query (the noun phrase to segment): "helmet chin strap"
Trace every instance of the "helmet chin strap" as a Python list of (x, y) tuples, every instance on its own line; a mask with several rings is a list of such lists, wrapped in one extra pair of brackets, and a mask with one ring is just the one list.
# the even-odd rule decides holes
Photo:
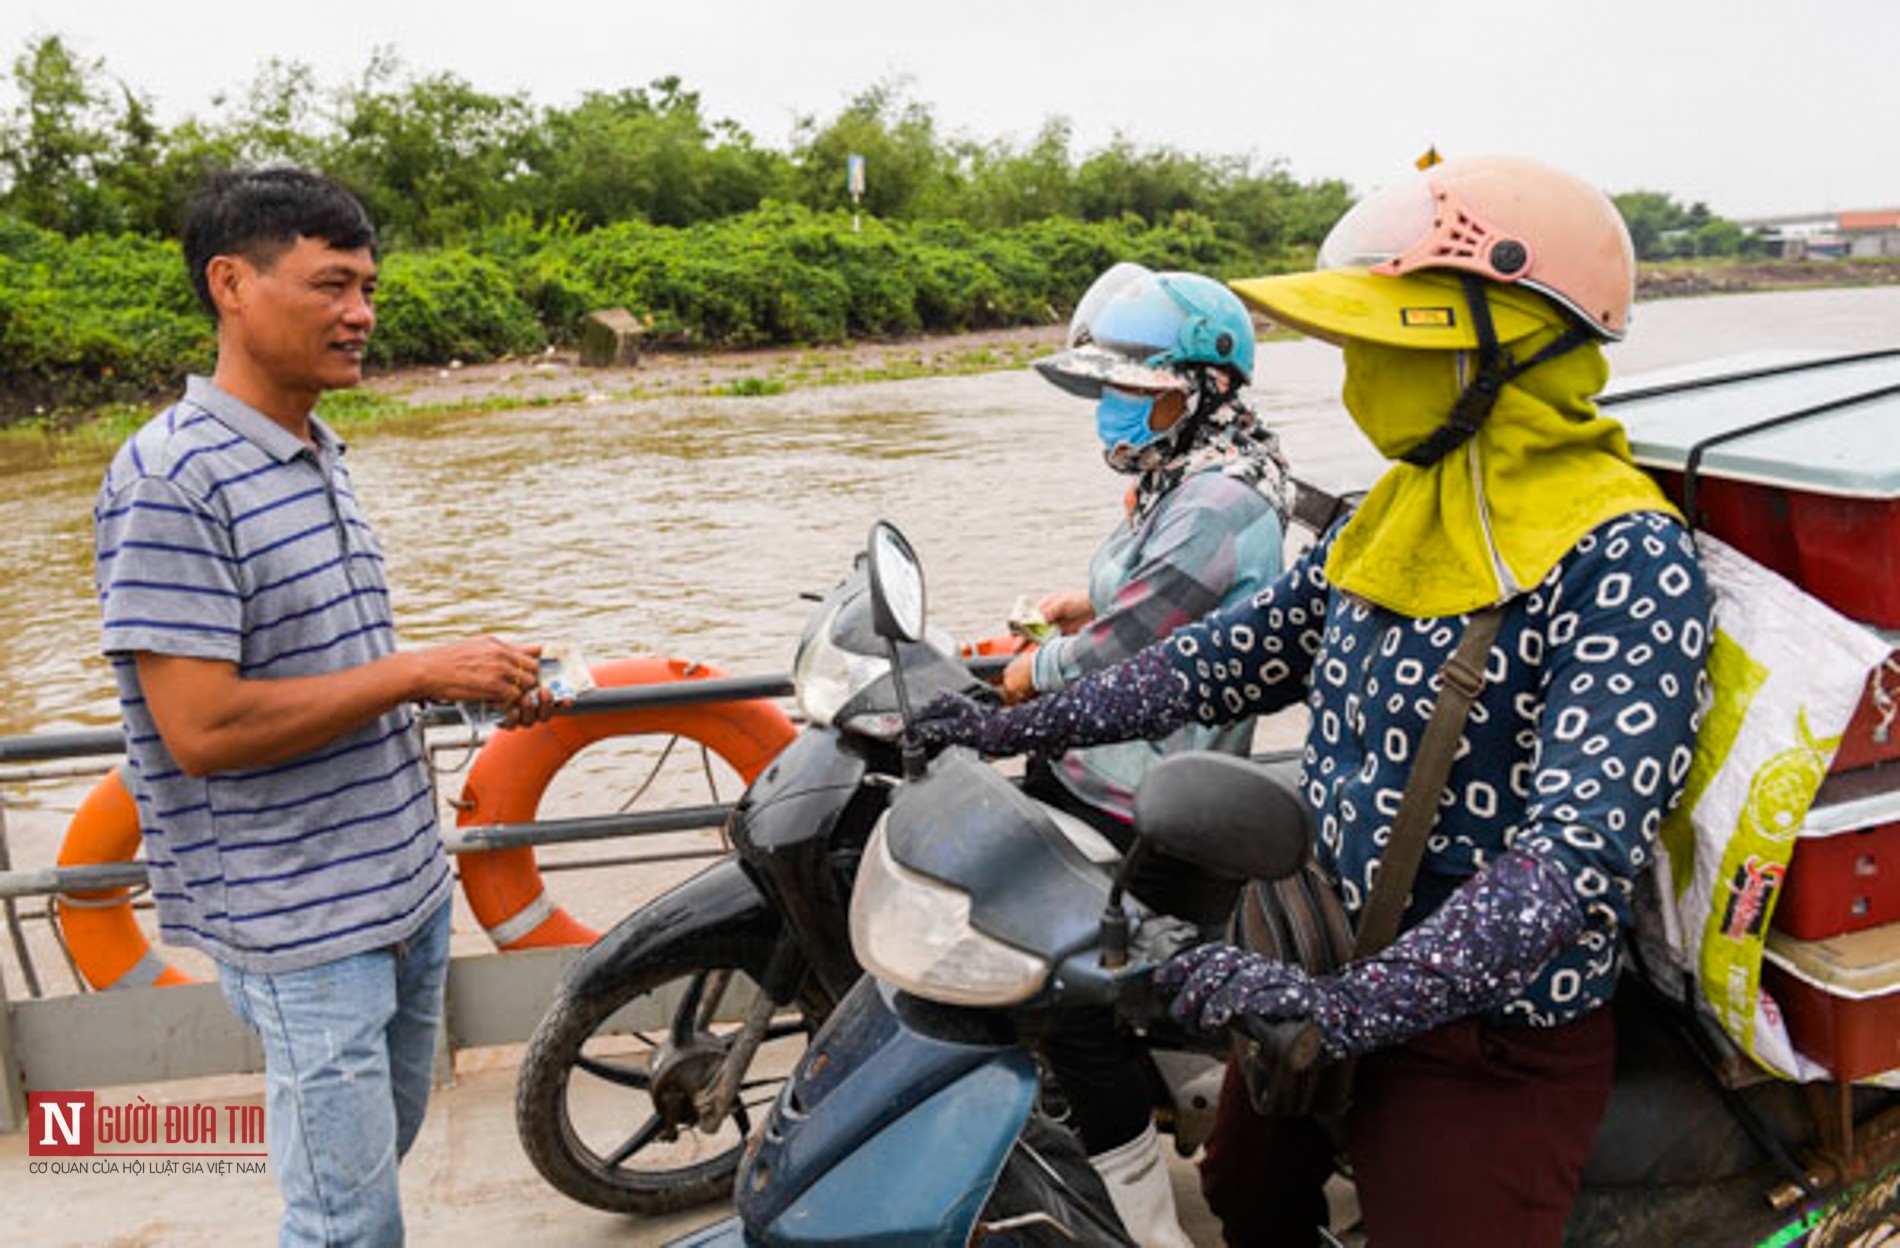
[(1469, 273), (1459, 275), (1478, 342), (1478, 367), (1476, 375), (1459, 395), (1445, 423), (1399, 458), (1418, 467), (1429, 467), (1476, 435), (1490, 414), (1505, 385), (1537, 365), (1568, 352), (1590, 340), (1590, 332), (1573, 322), (1561, 335), (1524, 362), (1515, 362), (1497, 339), (1485, 290), (1485, 280)]

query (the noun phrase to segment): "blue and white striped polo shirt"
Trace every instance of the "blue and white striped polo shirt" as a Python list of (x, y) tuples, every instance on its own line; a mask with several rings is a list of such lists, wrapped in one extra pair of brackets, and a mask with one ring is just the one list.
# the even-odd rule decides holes
[(243, 679), (278, 679), (336, 672), (388, 655), (396, 648), (382, 554), (359, 507), (333, 431), (312, 420), (316, 449), (203, 378), (192, 377), (184, 400), (155, 417), (121, 447), (106, 475), (95, 508), (96, 572), (104, 619), (104, 651), (115, 667), (128, 743), (128, 783), (138, 803), (162, 937), (244, 970), (271, 972), (299, 969), (405, 939), (447, 897), (451, 876), (437, 829), (432, 791), (414, 711), (404, 706), (306, 756), (262, 769), (188, 777), (167, 753), (144, 700), (133, 655), (141, 651), (235, 663)]

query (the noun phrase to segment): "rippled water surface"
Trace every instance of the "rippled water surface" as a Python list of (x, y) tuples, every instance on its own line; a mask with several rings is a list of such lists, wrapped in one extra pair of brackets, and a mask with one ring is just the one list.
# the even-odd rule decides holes
[[(596, 659), (659, 652), (710, 662), (737, 674), (785, 671), (808, 608), (798, 593), (824, 589), (842, 573), (874, 518), (890, 518), (906, 531), (926, 561), (934, 619), (962, 637), (995, 633), (1015, 595), (1081, 585), (1090, 551), (1115, 520), (1125, 484), (1099, 463), (1087, 403), (1063, 395), (1025, 370), (971, 377), (871, 384), (754, 398), (592, 403), (447, 417), (354, 434), (348, 458), (390, 558), (397, 621), (408, 643), (489, 631), (522, 639), (573, 638)], [(0, 735), (115, 722), (108, 671), (96, 652), (98, 621), (91, 587), (90, 507), (102, 462), (49, 467), (0, 462)], [(1900, 287), (1725, 297), (1642, 305), (1631, 341), (1611, 350), (1618, 374), (1770, 347), (1863, 348), (1900, 345)], [(1300, 341), (1263, 346), (1254, 398), (1280, 429), (1299, 472), (1332, 485), (1368, 482), (1381, 465), (1338, 409), (1339, 353)]]
[[(871, 384), (754, 398), (584, 404), (454, 417), (353, 435), (349, 460), (391, 559), (397, 618), (406, 640), (419, 642), (481, 631), (578, 639), (596, 657), (662, 652), (713, 662), (738, 672), (784, 670), (805, 613), (798, 591), (825, 588), (841, 571), (872, 520), (885, 516), (903, 527), (927, 561), (934, 616), (960, 635), (994, 632), (1014, 595), (1079, 583), (1091, 549), (1114, 520), (1124, 484), (1097, 460), (1088, 407), (1021, 371), (971, 377)], [(107, 671), (96, 655), (96, 611), (90, 585), (90, 506), (101, 463), (19, 469), (0, 463), (0, 566), (7, 570), (0, 605), (0, 734), (111, 723), (115, 715)], [(1611, 352), (1618, 373), (1770, 346), (1862, 347), (1900, 344), (1900, 288), (1710, 298), (1643, 305), (1631, 340)], [(1273, 416), (1300, 471), (1335, 483), (1369, 478), (1380, 464), (1337, 409), (1338, 352), (1305, 342), (1265, 345), (1254, 399)]]

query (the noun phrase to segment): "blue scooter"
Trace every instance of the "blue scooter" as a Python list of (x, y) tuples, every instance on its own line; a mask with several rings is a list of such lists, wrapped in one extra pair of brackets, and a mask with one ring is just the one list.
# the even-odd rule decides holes
[[(1207, 1044), (1170, 1029), (1148, 990), (1151, 972), (1166, 955), (1197, 938), (1191, 924), (1154, 915), (1138, 924), (1124, 902), (1113, 851), (1093, 830), (1034, 802), (968, 751), (950, 749), (931, 762), (907, 742), (903, 782), (865, 848), (850, 906), (852, 948), (866, 972), (818, 1032), (741, 1163), (735, 1190), (736, 1217), (676, 1242), (683, 1246), (1066, 1244), (1132, 1245), (1078, 1140), (1039, 1114), (1034, 1040), (1063, 1010), (1108, 1005), (1170, 1048)], [(1142, 787), (1135, 810), (1136, 844), (1122, 870), (1152, 846), (1234, 880), (1279, 878), (1298, 867), (1310, 843), (1309, 814), (1286, 783), (1254, 765), (1221, 754), (1183, 755), (1156, 768)], [(877, 525), (867, 551), (877, 631), (891, 646), (923, 635), (924, 583), (916, 557), (894, 527)], [(1312, 1054), (1310, 1027), (1263, 1027), (1264, 1042)]]

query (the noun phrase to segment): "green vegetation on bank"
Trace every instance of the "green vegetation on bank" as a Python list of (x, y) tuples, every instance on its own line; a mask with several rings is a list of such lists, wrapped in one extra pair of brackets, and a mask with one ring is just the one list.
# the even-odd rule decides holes
[[(760, 145), (736, 123), (711, 118), (677, 79), (585, 96), (566, 108), (485, 92), (453, 74), (410, 75), (389, 54), (375, 54), (357, 82), (325, 87), (301, 64), (272, 61), (206, 116), (163, 127), (145, 96), (51, 34), (33, 39), (12, 65), (10, 100), (0, 91), (0, 422), (165, 393), (211, 359), (211, 329), (190, 295), (174, 239), (192, 190), (209, 170), (289, 161), (326, 170), (353, 187), (380, 223), (386, 248), (374, 357), (380, 366), (494, 359), (571, 341), (587, 310), (620, 305), (646, 318), (656, 345), (701, 348), (830, 342), (1058, 321), (1098, 271), (1119, 259), (1235, 277), (1301, 267), (1353, 196), (1339, 180), (1298, 181), (1275, 162), (1193, 154), (1119, 137), (1097, 152), (1075, 152), (1069, 123), (1053, 118), (1027, 144), (943, 134), (929, 109), (889, 82), (864, 91), (829, 119), (801, 118), (784, 152)], [(1741, 248), (1747, 241), (1699, 204), (1685, 210), (1663, 195), (1620, 196), (1640, 233), (1675, 252)], [(868, 175), (859, 216), (845, 195), (846, 156), (863, 155)]]
[[(1208, 223), (1189, 217), (1156, 227), (1134, 220), (1094, 223), (1055, 219), (988, 232), (956, 223), (866, 220), (854, 231), (849, 214), (772, 204), (743, 215), (683, 228), (625, 222), (588, 232), (504, 222), (464, 245), (389, 254), (384, 263), (372, 353), (378, 366), (477, 360), (524, 354), (568, 340), (586, 309), (622, 305), (646, 315), (657, 343), (693, 347), (744, 347), (780, 343), (820, 343), (1050, 322), (1060, 318), (1096, 273), (1118, 259), (1233, 274), (1263, 270), (1273, 264), (1221, 239)], [(63, 237), (0, 218), (0, 392), (13, 408), (80, 406), (163, 391), (184, 371), (208, 366), (212, 345), (210, 325), (193, 301), (175, 242), (132, 235)]]

